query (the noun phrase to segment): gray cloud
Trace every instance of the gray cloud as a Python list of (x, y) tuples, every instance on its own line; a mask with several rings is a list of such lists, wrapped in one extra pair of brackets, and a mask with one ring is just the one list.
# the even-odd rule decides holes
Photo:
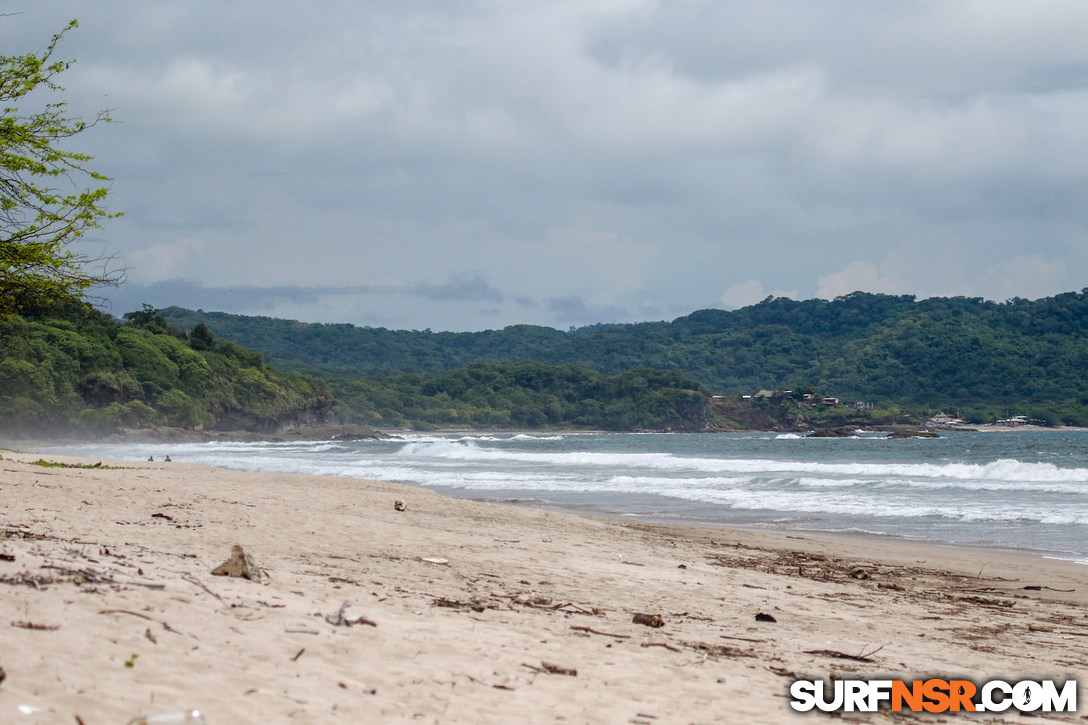
[(480, 274), (470, 278), (458, 276), (441, 285), (424, 284), (416, 285), (411, 292), (424, 298), (437, 301), (475, 301), (504, 302), (506, 297), (503, 293), (492, 286)]
[(110, 206), (125, 212), (91, 240), (121, 254), (129, 265), (130, 286), (114, 293), (115, 307), (152, 293), (156, 303), (408, 328), (473, 329), (525, 322), (559, 326), (677, 316), (707, 305), (736, 306), (785, 290), (800, 298), (866, 289), (919, 295), (1039, 296), (1080, 288), (1088, 274), (1088, 129), (1082, 121), (1088, 108), (1088, 7), (1076, 0), (1031, 4), (958, 0), (941, 3), (785, 0), (781, 3), (609, 1), (485, 5), (332, 1), (272, 8), (251, 0), (162, 4), (122, 0), (106, 3), (21, 1), (0, 20), (0, 43), (10, 52), (38, 49), (73, 16), (82, 26), (64, 40), (59, 54), (79, 60), (63, 78), (71, 110), (86, 115), (108, 106), (122, 122), (78, 139), (114, 180)]

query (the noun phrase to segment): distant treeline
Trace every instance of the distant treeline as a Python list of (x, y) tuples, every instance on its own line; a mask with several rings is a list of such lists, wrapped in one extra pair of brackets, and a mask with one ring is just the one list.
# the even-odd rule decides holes
[(336, 402), (325, 385), (300, 373), (276, 371), (264, 363), (261, 354), (214, 336), (202, 325), (184, 335), (151, 309), (130, 313), (123, 324), (74, 300), (37, 315), (0, 314), (0, 428), (9, 433), (105, 432), (162, 425), (193, 429), (270, 431), (287, 424), (323, 420)]
[(347, 421), (382, 427), (456, 427), (525, 428), (576, 427), (619, 431), (650, 430), (698, 431), (706, 429), (709, 397), (700, 385), (678, 372), (637, 369), (607, 376), (582, 366), (527, 363), (478, 363), (435, 376), (405, 373), (379, 378), (334, 378), (330, 381), (342, 405), (338, 415)]
[(285, 426), (324, 422), (335, 407), (337, 420), (383, 427), (470, 427), (515, 428), (572, 427), (616, 430), (705, 430), (710, 396), (695, 382), (680, 373), (638, 369), (610, 376), (575, 365), (552, 366), (533, 362), (476, 364), (440, 375), (400, 373), (378, 379), (323, 373), (330, 382), (296, 372), (283, 372), (265, 364), (262, 354), (215, 335), (203, 322), (181, 331), (152, 308), (126, 314), (122, 323), (75, 301), (38, 315), (0, 315), (0, 432), (87, 434), (164, 426), (195, 430), (273, 432)]
[[(596, 325), (568, 331), (525, 325), (472, 333), (390, 330), (338, 324), (317, 324), (169, 308), (161, 312), (167, 321), (184, 330), (203, 324), (216, 334), (265, 353), (271, 364), (328, 376), (341, 400), (350, 400), (357, 410), (393, 410), (379, 402), (379, 380), (393, 386), (435, 384), (449, 372), (480, 363), (530, 362), (584, 369), (587, 374), (617, 375), (638, 368), (678, 372), (705, 393), (739, 395), (765, 388), (813, 390), (843, 399), (895, 404), (923, 411), (947, 410), (978, 422), (1020, 413), (1052, 423), (1088, 425), (1088, 290), (1031, 301), (1017, 298), (1001, 303), (963, 297), (924, 299), (859, 292), (829, 301), (774, 298), (735, 311), (703, 310), (670, 322)], [(483, 398), (471, 403), (474, 416), (487, 416)], [(367, 389), (367, 403), (349, 391)], [(413, 409), (437, 409), (431, 402)]]

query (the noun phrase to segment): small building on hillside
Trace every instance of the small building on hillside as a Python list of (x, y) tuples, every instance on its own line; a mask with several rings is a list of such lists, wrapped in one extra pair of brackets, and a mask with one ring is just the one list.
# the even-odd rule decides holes
[(951, 427), (965, 424), (964, 423), (964, 419), (953, 417), (943, 412), (936, 414), (928, 420), (926, 424), (930, 426)]

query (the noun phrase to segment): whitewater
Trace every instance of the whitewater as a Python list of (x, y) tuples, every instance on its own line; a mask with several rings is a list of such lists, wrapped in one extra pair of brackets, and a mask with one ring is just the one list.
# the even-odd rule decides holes
[(290, 442), (128, 443), (54, 446), (51, 450), (82, 456), (139, 460), (155, 457), (241, 470), (332, 475), (391, 481), (424, 487), (458, 497), (652, 521), (750, 527), (870, 536), (1028, 551), (1088, 563), (1088, 431), (1009, 431), (1005, 432), (948, 432), (935, 439), (892, 440), (875, 433), (842, 440), (769, 433), (703, 434), (615, 434), (593, 433), (489, 434), (404, 434), (392, 440)]

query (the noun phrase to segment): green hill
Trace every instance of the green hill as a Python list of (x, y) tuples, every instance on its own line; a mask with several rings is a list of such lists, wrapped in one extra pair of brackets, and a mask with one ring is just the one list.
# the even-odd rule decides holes
[(965, 297), (920, 299), (858, 292), (831, 301), (772, 298), (737, 311), (702, 310), (669, 322), (598, 325), (565, 332), (549, 328), (523, 325), (474, 333), (416, 332), (319, 324), (168, 308), (162, 315), (183, 330), (203, 323), (215, 333), (265, 353), (273, 364), (343, 379), (362, 378), (373, 381), (399, 373), (440, 375), (474, 363), (523, 362), (581, 366), (601, 374), (619, 374), (638, 367), (678, 372), (715, 394), (746, 395), (761, 389), (806, 389), (842, 399), (894, 404), (926, 410), (950, 409), (979, 422), (1017, 412), (1056, 423), (1085, 424), (1088, 419), (1088, 290), (1031, 301), (1020, 298), (1000, 303)]
[[(737, 311), (702, 310), (669, 322), (599, 325), (568, 331), (524, 325), (473, 333), (397, 331), (170, 309), (129, 313), (123, 323), (74, 302), (49, 314), (0, 316), (0, 426), (41, 431), (105, 431), (163, 425), (194, 429), (272, 431), (286, 425), (322, 421), (332, 414), (338, 421), (384, 427), (577, 427), (619, 430), (818, 426), (867, 419), (887, 423), (945, 410), (979, 423), (1016, 413), (1053, 423), (1088, 425), (1088, 290), (1032, 301), (1017, 299), (1002, 303), (966, 298), (916, 298), (858, 293), (829, 301), (773, 298)], [(803, 407), (802, 393), (867, 403), (871, 412)], [(741, 399), (761, 389), (795, 391), (790, 397)]]
[(531, 429), (569, 427), (624, 431), (643, 430), (701, 431), (707, 428), (710, 397), (699, 384), (678, 372), (640, 368), (609, 376), (578, 365), (548, 365), (536, 362), (515, 363), (477, 363), (438, 375), (400, 374), (381, 378), (330, 378), (330, 383), (342, 405), (338, 414), (346, 421), (381, 427), (470, 427)]
[(0, 315), (0, 425), (6, 433), (104, 432), (161, 425), (193, 429), (269, 431), (287, 424), (323, 420), (335, 402), (325, 385), (296, 372), (280, 372), (263, 363), (261, 354), (224, 340), (217, 340), (203, 327), (185, 335), (172, 328), (152, 310), (130, 314), (125, 324), (75, 301), (41, 316)]

